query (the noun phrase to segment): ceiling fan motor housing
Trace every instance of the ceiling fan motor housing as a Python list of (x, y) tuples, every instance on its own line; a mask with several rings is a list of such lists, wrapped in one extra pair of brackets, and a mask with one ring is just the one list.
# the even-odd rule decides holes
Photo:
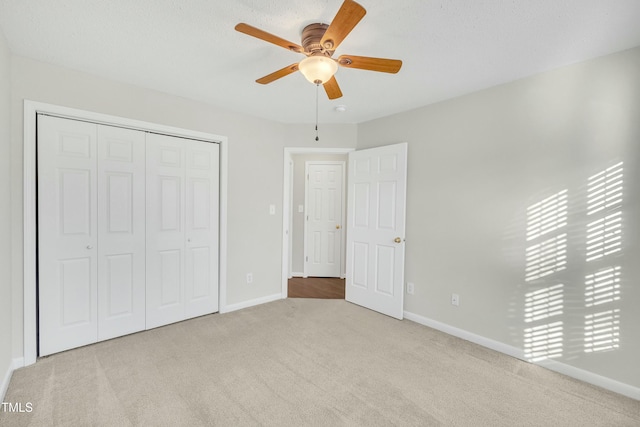
[(330, 40), (325, 43), (328, 46), (322, 46), (321, 39), (329, 27), (329, 24), (314, 23), (307, 26), (303, 29), (301, 38), (304, 51), (310, 54), (316, 54), (321, 53), (330, 57), (333, 53), (333, 44)]

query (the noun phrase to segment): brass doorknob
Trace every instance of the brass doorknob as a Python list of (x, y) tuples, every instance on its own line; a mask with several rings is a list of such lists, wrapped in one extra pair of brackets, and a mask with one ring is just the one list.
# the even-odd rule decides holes
[(395, 243), (401, 243), (402, 239), (400, 237), (396, 237), (394, 240)]
[(336, 225), (336, 229), (340, 229), (342, 227), (340, 225)]

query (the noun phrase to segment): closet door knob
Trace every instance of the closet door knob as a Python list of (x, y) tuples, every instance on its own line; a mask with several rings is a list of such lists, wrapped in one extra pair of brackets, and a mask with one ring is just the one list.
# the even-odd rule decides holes
[(93, 246), (92, 245), (88, 245), (87, 248), (89, 250), (93, 248)]

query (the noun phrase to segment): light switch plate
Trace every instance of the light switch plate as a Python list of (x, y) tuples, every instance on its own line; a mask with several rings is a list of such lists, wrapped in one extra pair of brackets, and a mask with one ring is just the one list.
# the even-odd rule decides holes
[(299, 213), (303, 213), (304, 211), (304, 205), (298, 205), (298, 211)]
[(269, 207), (269, 211), (270, 215), (275, 215), (276, 211), (276, 209), (275, 205), (271, 204)]

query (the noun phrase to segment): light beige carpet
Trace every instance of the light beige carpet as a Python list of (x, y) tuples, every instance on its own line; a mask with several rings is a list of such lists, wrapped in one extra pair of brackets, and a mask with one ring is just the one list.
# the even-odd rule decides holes
[(14, 373), (5, 402), (32, 402), (32, 413), (0, 413), (1, 426), (129, 426), (269, 425), (278, 426), (386, 425), (527, 426), (640, 426), (640, 402), (580, 382), (408, 321), (398, 321), (340, 300), (287, 299), (223, 315), (216, 314), (50, 356)]

